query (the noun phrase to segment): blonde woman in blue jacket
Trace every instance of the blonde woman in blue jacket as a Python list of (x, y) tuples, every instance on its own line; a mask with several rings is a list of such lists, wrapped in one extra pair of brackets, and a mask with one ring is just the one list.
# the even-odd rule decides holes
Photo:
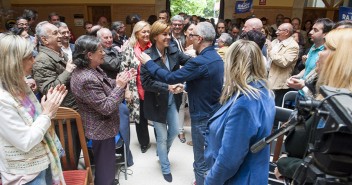
[(62, 148), (53, 128), (51, 127), (51, 118), (55, 116), (57, 110), (67, 93), (64, 85), (59, 85), (54, 88), (50, 88), (47, 95), (43, 97), (40, 104), (30, 88), (26, 85), (25, 76), (30, 75), (34, 61), (32, 54), (33, 48), (30, 42), (21, 37), (5, 33), (7, 34), (0, 34), (0, 128), (0, 171), (3, 185), (9, 184), (14, 185), (26, 184), (31, 185), (42, 184), (65, 185), (59, 157), (65, 152)]
[(205, 185), (239, 185), (268, 184), (269, 162), (270, 155), (268, 147), (257, 153), (252, 153), (248, 150), (253, 144), (270, 134), (275, 114), (274, 96), (267, 86), (266, 79), (266, 70), (261, 51), (257, 45), (251, 41), (239, 40), (230, 46), (225, 57), (225, 81), (224, 86), (220, 100), (222, 107), (210, 119), (208, 123), (208, 128), (206, 132), (205, 155), (205, 160), (209, 168), (205, 180)]

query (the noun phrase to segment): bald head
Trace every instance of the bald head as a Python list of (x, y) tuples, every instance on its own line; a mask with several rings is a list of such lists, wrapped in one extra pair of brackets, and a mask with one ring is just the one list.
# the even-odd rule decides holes
[(293, 26), (289, 23), (285, 23), (281, 24), (278, 28), (276, 32), (277, 36), (277, 39), (281, 41), (286, 39), (290, 37), (293, 33)]
[(249, 19), (246, 21), (242, 30), (244, 31), (242, 32), (247, 32), (251, 30), (254, 30), (261, 31), (261, 30), (263, 27), (262, 21), (260, 19), (256, 18), (252, 18), (250, 19)]
[(293, 31), (293, 27), (291, 23), (283, 23), (283, 24), (278, 27), (281, 27), (282, 25), (282, 28), (288, 30), (289, 34), (290, 37), (292, 35), (294, 30)]

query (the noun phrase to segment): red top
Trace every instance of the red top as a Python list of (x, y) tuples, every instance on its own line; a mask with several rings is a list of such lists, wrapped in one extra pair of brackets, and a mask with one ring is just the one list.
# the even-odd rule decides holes
[[(137, 73), (136, 82), (138, 93), (140, 100), (144, 100), (144, 88), (143, 90), (140, 74), (141, 61), (139, 65), (138, 64)], [(138, 43), (140, 42), (137, 42), (135, 48), (134, 47), (135, 55), (139, 56), (137, 55), (139, 55), (144, 51), (151, 47), (152, 45), (152, 44), (150, 41), (143, 49), (142, 46)]]

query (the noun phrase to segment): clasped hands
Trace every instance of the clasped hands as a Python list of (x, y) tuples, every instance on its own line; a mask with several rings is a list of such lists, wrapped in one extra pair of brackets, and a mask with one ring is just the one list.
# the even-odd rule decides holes
[(123, 71), (118, 74), (117, 73), (116, 80), (116, 84), (118, 87), (125, 88), (128, 82), (136, 77), (137, 73), (137, 72), (138, 71), (133, 68), (132, 68), (128, 70), (127, 69)]
[(42, 114), (49, 116), (51, 118), (53, 118), (55, 115), (59, 107), (67, 94), (66, 86), (62, 84), (63, 85), (58, 85), (55, 87), (50, 87), (50, 88), (47, 93), (47, 95), (43, 95), (43, 96), (41, 99), (42, 110)]
[(176, 94), (178, 94), (184, 91), (184, 85), (179, 83), (180, 84), (168, 85), (168, 89), (171, 93)]
[(298, 90), (302, 89), (305, 85), (305, 84), (304, 80), (300, 79), (298, 78), (300, 77), (294, 76), (290, 77), (290, 78), (286, 80), (286, 83), (288, 87), (293, 88), (297, 90)]

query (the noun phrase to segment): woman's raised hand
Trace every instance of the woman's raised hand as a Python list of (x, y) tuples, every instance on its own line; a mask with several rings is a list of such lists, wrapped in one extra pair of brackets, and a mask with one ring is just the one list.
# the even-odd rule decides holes
[(43, 108), (42, 114), (48, 115), (52, 119), (55, 115), (57, 111), (63, 100), (67, 94), (66, 86), (64, 85), (57, 85), (55, 88), (51, 87), (48, 91), (47, 95), (44, 95), (41, 100), (42, 110)]

